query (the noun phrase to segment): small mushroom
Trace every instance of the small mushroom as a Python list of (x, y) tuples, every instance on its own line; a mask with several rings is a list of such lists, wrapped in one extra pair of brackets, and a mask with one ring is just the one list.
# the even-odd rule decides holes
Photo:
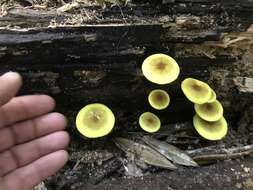
[(160, 110), (164, 109), (168, 106), (170, 102), (170, 98), (167, 92), (163, 90), (159, 89), (156, 89), (151, 91), (148, 97), (148, 100), (151, 106), (155, 109)]
[(212, 92), (210, 99), (209, 98), (208, 103), (211, 103), (215, 101), (217, 97), (215, 92), (212, 88), (211, 90), (211, 94)]
[(201, 118), (196, 114), (193, 118), (193, 123), (196, 130), (199, 134), (201, 136), (206, 139), (211, 140), (219, 140), (225, 137), (227, 133), (228, 129), (228, 126), (226, 121), (224, 117), (216, 121), (212, 122), (206, 121)]
[(159, 130), (161, 125), (160, 119), (154, 114), (150, 112), (146, 112), (142, 114), (139, 118), (139, 124), (142, 129), (147, 132), (152, 133), (153, 133)]
[(194, 105), (195, 110), (198, 115), (203, 119), (207, 121), (216, 121), (220, 119), (223, 115), (223, 108), (221, 104), (218, 100), (215, 100), (215, 101), (211, 103), (197, 104)]
[(76, 127), (79, 133), (84, 136), (90, 138), (96, 138), (104, 136), (110, 133), (114, 126), (115, 122), (115, 118), (113, 112), (106, 106), (102, 104), (98, 103), (94, 103), (92, 104), (86, 105), (85, 107), (80, 110), (76, 118)]
[(197, 104), (201, 104), (205, 103), (209, 101), (212, 95), (211, 89), (209, 85), (199, 80), (191, 78), (186, 78), (181, 84), (181, 88), (186, 97), (192, 102)]
[(180, 69), (176, 61), (171, 57), (167, 55), (163, 54), (153, 54), (145, 59), (142, 65), (142, 71), (144, 76), (150, 81), (157, 84), (161, 84), (161, 85), (170, 83), (177, 79), (180, 71)]

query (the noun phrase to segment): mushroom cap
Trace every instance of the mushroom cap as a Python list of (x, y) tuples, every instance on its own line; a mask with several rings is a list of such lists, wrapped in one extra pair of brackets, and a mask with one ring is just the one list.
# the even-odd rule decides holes
[(164, 109), (168, 106), (170, 102), (170, 98), (168, 94), (165, 90), (157, 89), (151, 91), (148, 97), (148, 100), (151, 106), (155, 109), (160, 110)]
[(152, 133), (153, 133), (159, 130), (161, 125), (160, 119), (154, 114), (150, 112), (146, 112), (142, 114), (141, 115), (139, 118), (139, 124), (142, 129), (147, 132)]
[(208, 102), (208, 101), (211, 97), (212, 94), (210, 86), (204, 82), (201, 81), (196, 79), (190, 78), (185, 78), (181, 84), (181, 88), (186, 97), (192, 102), (198, 104), (202, 104)]
[(221, 104), (218, 100), (213, 101), (215, 102), (209, 103), (199, 104), (195, 104), (194, 107), (196, 112), (199, 116), (200, 117), (205, 120), (210, 122), (219, 120), (223, 115), (223, 108)]
[(87, 105), (85, 107), (80, 110), (76, 118), (76, 127), (79, 133), (84, 136), (90, 138), (96, 138), (104, 136), (110, 133), (113, 128), (115, 123), (115, 119), (114, 115), (110, 109), (106, 106), (102, 104), (98, 103), (95, 103)]
[(211, 90), (211, 94), (212, 92), (210, 99), (209, 98), (208, 103), (211, 103), (215, 101), (217, 97), (215, 92), (212, 88)]
[(176, 61), (171, 57), (167, 55), (163, 54), (153, 54), (145, 59), (142, 65), (142, 71), (144, 76), (150, 81), (157, 84), (167, 84), (172, 82), (177, 79), (180, 71), (180, 69)]
[(212, 122), (205, 121), (196, 114), (193, 118), (193, 123), (195, 128), (199, 134), (201, 136), (206, 139), (211, 140), (219, 140), (226, 136), (228, 130), (228, 126), (226, 121), (224, 117), (216, 121)]

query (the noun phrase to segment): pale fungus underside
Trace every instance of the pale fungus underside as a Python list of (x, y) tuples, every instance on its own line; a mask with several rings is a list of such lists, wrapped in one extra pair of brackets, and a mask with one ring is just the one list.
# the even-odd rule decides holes
[(195, 110), (198, 115), (203, 119), (207, 121), (216, 121), (220, 119), (223, 115), (223, 108), (221, 104), (218, 100), (215, 100), (215, 101), (211, 103), (197, 104), (194, 105)]
[(145, 131), (152, 133), (156, 132), (160, 129), (161, 123), (159, 118), (154, 114), (150, 112), (146, 112), (142, 114), (139, 118), (139, 124), (141, 128)]
[(149, 103), (153, 108), (158, 110), (162, 110), (168, 107), (168, 106), (170, 102), (170, 98), (167, 92), (163, 90), (159, 89), (155, 89), (157, 90), (152, 90), (149, 95), (148, 98)]
[(180, 69), (176, 61), (171, 57), (167, 55), (163, 54), (153, 54), (145, 59), (142, 65), (142, 70), (143, 74), (147, 79), (148, 80), (154, 83), (162, 85), (164, 84), (168, 84), (176, 80), (178, 77), (180, 70)]
[(212, 122), (211, 122), (204, 120), (201, 118), (196, 114), (193, 118), (193, 123), (196, 130), (199, 134), (201, 136), (209, 140), (219, 140), (225, 137), (227, 133), (228, 129), (228, 126), (226, 121), (224, 117), (223, 117), (216, 121)]
[(199, 80), (191, 78), (187, 78), (181, 83), (181, 87), (183, 92), (188, 99), (192, 102), (198, 104), (202, 104), (208, 102), (212, 95), (211, 89), (208, 84), (205, 83)]
[(114, 114), (112, 112), (108, 107), (102, 104), (97, 103), (93, 103), (93, 104), (86, 105), (85, 107), (81, 109), (76, 118), (76, 127), (79, 133), (84, 136), (90, 138), (96, 138), (104, 136), (111, 132), (114, 126), (115, 120)]

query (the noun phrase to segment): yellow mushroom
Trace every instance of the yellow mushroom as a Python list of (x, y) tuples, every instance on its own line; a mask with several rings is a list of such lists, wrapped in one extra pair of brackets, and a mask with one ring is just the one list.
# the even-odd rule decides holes
[(212, 92), (210, 99), (209, 98), (208, 103), (211, 103), (215, 101), (217, 97), (215, 92), (212, 88), (211, 90), (211, 94)]
[(150, 81), (157, 84), (167, 84), (172, 82), (177, 79), (180, 71), (180, 69), (176, 61), (171, 57), (167, 55), (163, 54), (153, 54), (145, 59), (142, 65), (142, 71), (144, 76)]
[(196, 114), (193, 119), (193, 123), (195, 128), (199, 134), (201, 136), (206, 139), (211, 140), (219, 140), (225, 137), (227, 133), (228, 129), (228, 126), (226, 121), (224, 117), (216, 121), (212, 122), (205, 121)]
[(104, 136), (111, 132), (113, 128), (115, 123), (115, 119), (114, 115), (110, 109), (106, 106), (102, 104), (98, 103), (95, 103), (87, 105), (85, 107), (80, 110), (76, 118), (76, 127), (79, 133), (84, 136), (90, 138), (96, 138)]
[(194, 103), (201, 104), (208, 102), (208, 101), (211, 97), (212, 94), (211, 89), (209, 85), (199, 80), (191, 78), (186, 78), (181, 84), (181, 88), (186, 97), (192, 102)]
[(139, 124), (140, 126), (143, 130), (148, 132), (151, 133), (155, 132), (159, 130), (161, 125), (160, 119), (154, 114), (150, 112), (146, 112), (142, 114), (139, 118)]
[(167, 106), (168, 108), (168, 106), (170, 102), (170, 98), (167, 92), (163, 90), (159, 89), (156, 89), (151, 91), (148, 97), (148, 100), (151, 106), (156, 109), (159, 110), (165, 109)]
[(223, 108), (221, 104), (218, 100), (215, 100), (215, 101), (211, 103), (197, 104), (194, 105), (195, 110), (198, 115), (203, 119), (207, 121), (216, 121), (220, 119), (223, 115)]

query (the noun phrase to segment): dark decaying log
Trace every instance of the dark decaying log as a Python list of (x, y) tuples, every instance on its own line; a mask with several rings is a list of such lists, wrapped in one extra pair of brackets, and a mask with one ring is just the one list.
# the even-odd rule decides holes
[[(18, 7), (9, 9), (0, 19), (0, 53), (1, 73), (8, 70), (15, 70), (21, 72), (25, 79), (25, 85), (22, 93), (45, 93), (53, 95), (58, 101), (59, 111), (74, 113), (85, 104), (93, 102), (102, 102), (110, 106), (117, 115), (127, 115), (131, 112), (134, 117), (143, 111), (150, 109), (147, 105), (146, 97), (150, 90), (157, 87), (168, 89), (172, 99), (172, 105), (164, 115), (171, 118), (170, 122), (177, 120), (189, 119), (192, 115), (192, 105), (186, 101), (180, 90), (180, 81), (187, 76), (195, 77), (209, 82), (212, 87), (216, 90), (226, 109), (227, 116), (233, 116), (244, 106), (249, 103), (241, 94), (247, 94), (244, 87), (235, 88), (239, 83), (235, 83), (237, 77), (247, 77), (247, 81), (253, 77), (252, 60), (252, 47), (253, 35), (251, 25), (253, 21), (253, 3), (249, 1), (228, 1), (220, 4), (215, 1), (170, 1), (164, 4), (158, 1), (154, 3), (135, 3), (124, 6), (115, 6), (102, 9), (97, 6), (86, 6), (81, 4), (76, 12), (83, 16), (83, 20), (78, 23), (69, 21), (79, 15), (57, 11), (33, 10)], [(158, 52), (166, 53), (176, 58), (181, 68), (181, 74), (178, 81), (170, 85), (160, 87), (146, 81), (140, 73), (140, 66), (146, 56)], [(241, 106), (234, 106), (232, 101), (239, 100), (245, 101)]]

